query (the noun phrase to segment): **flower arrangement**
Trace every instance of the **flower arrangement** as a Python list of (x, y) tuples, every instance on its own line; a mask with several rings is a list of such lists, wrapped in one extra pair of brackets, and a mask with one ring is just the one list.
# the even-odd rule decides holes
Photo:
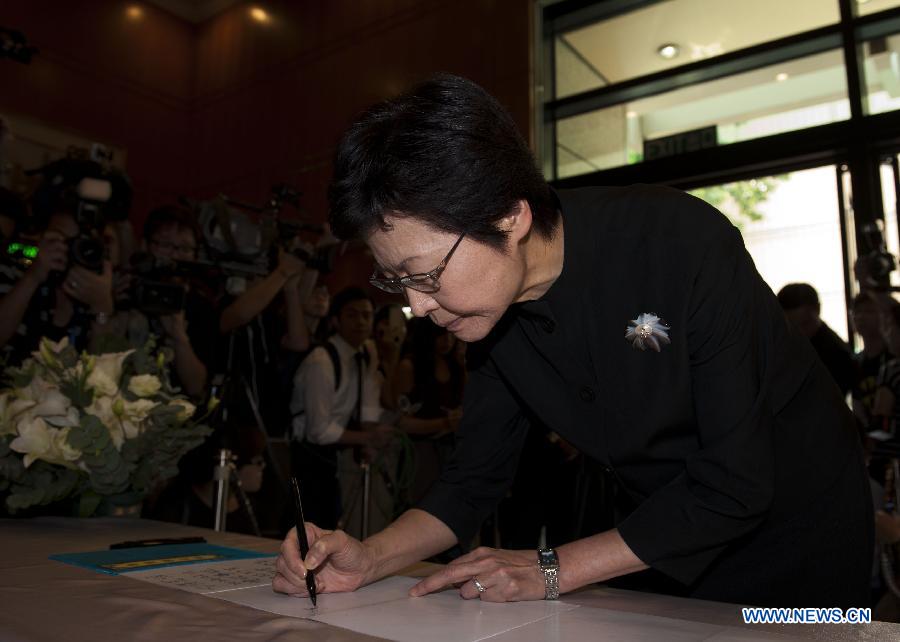
[(93, 515), (102, 499), (128, 493), (140, 500), (160, 481), (177, 474), (177, 464), (182, 455), (201, 443), (212, 430), (192, 420), (196, 407), (173, 389), (169, 381), (166, 359), (163, 353), (155, 353), (152, 341), (141, 349), (101, 354), (78, 353), (65, 339), (57, 343), (43, 339), (38, 350), (19, 367), (6, 369), (9, 386), (0, 391), (0, 495), (10, 513), (77, 497), (79, 515)]

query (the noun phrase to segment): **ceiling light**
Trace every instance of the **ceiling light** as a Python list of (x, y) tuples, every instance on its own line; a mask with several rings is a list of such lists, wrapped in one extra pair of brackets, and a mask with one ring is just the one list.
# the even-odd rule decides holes
[(781, 72), (776, 75), (775, 80), (778, 82), (782, 82), (786, 81), (789, 77), (789, 74), (785, 73), (786, 72)]
[(657, 53), (662, 57), (666, 59), (672, 59), (676, 57), (680, 53), (680, 49), (677, 44), (667, 43), (662, 45), (657, 49)]
[(143, 10), (140, 6), (136, 5), (129, 5), (126, 10), (126, 15), (129, 19), (133, 20), (137, 20), (143, 17)]
[(262, 8), (257, 6), (250, 9), (250, 16), (256, 21), (263, 24), (270, 22), (271, 18), (269, 14)]

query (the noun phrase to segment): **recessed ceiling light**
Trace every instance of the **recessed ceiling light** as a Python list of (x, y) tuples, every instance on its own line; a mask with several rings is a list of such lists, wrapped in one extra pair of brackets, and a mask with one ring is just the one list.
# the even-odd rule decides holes
[(680, 48), (675, 44), (671, 43), (667, 43), (662, 45), (657, 49), (657, 53), (662, 57), (666, 59), (672, 59), (676, 57), (680, 52)]
[(269, 14), (265, 10), (257, 6), (250, 9), (250, 16), (256, 21), (264, 24), (270, 22), (271, 18)]
[(778, 82), (783, 82), (785, 81), (789, 78), (789, 74), (783, 72), (776, 74), (775, 80)]

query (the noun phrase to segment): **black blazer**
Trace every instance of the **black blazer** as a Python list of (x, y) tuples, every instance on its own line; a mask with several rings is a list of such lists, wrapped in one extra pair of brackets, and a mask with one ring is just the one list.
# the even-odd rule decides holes
[[(698, 199), (668, 188), (640, 186), (562, 191), (558, 194), (564, 227), (565, 257), (561, 276), (540, 300), (513, 305), (485, 339), (469, 346), (469, 376), (455, 454), (421, 507), (443, 520), (465, 543), (508, 489), (530, 421), (536, 418), (588, 455), (604, 463), (636, 508), (616, 526), (624, 540), (644, 563), (687, 586), (691, 595), (760, 604), (795, 599), (798, 607), (810, 582), (821, 581), (807, 570), (784, 563), (771, 577), (757, 578), (759, 567), (816, 554), (808, 546), (827, 532), (828, 545), (848, 552), (845, 571), (832, 567), (825, 574), (865, 595), (872, 551), (871, 505), (858, 442), (848, 408), (807, 341), (791, 330), (774, 295), (755, 270), (737, 229), (719, 212)], [(644, 312), (659, 314), (670, 327), (671, 343), (658, 352), (637, 350), (624, 338), (628, 322)], [(775, 595), (777, 586), (787, 583), (797, 591)]]

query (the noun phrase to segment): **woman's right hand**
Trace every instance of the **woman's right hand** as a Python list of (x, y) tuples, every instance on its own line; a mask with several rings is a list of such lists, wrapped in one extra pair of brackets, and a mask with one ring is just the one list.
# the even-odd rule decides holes
[(275, 591), (297, 596), (307, 596), (305, 580), (307, 569), (315, 571), (317, 593), (351, 592), (357, 589), (373, 579), (374, 559), (369, 549), (361, 542), (339, 530), (331, 531), (322, 529), (307, 521), (305, 527), (310, 547), (305, 563), (301, 560), (296, 529), (292, 528), (283, 541), (280, 554), (276, 563), (276, 572), (272, 585)]

